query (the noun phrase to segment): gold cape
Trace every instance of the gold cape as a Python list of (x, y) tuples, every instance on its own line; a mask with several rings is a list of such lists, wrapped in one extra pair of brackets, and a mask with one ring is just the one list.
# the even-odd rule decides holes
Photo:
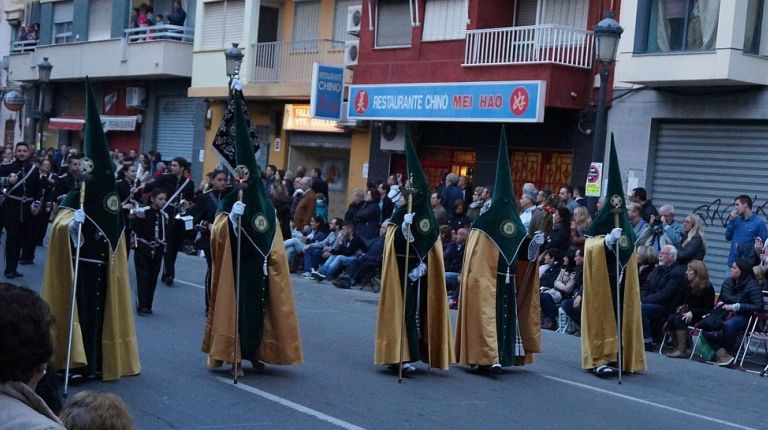
[[(107, 287), (102, 338), (102, 380), (114, 380), (124, 376), (137, 374), (141, 372), (132, 306), (131, 287), (128, 272), (125, 242), (122, 233), (112, 255), (112, 260), (108, 267)], [(68, 337), (68, 327), (72, 295), (73, 259), (68, 228), (74, 216), (74, 210), (61, 207), (52, 224), (50, 244), (43, 279), (42, 297), (50, 306), (54, 319), (54, 364), (57, 370), (65, 369)], [(75, 306), (72, 352), (70, 364), (72, 368), (84, 367), (87, 363), (79, 323), (77, 306)]]
[[(604, 237), (588, 237), (585, 244), (584, 277), (582, 296), (581, 324), (582, 368), (591, 369), (601, 365), (617, 361), (618, 345), (616, 319), (614, 315), (611, 290), (616, 287), (609, 284)], [(645, 354), (643, 341), (639, 284), (635, 253), (627, 263), (625, 272), (624, 301), (621, 312), (622, 320), (623, 365), (622, 370), (633, 373), (646, 370)]]
[[(456, 333), (456, 355), (461, 365), (492, 365), (500, 362), (497, 329), (497, 283), (498, 263), (500, 255), (498, 247), (480, 230), (472, 229), (468, 238), (464, 256)], [(524, 284), (524, 268), (529, 262), (521, 262), (515, 275), (517, 288), (517, 307), (519, 326), (526, 358), (514, 360), (519, 364), (529, 364), (533, 362), (533, 353), (541, 352), (539, 285), (537, 263), (531, 262), (534, 266), (526, 286)]]
[[(235, 311), (235, 282), (228, 213), (222, 212), (216, 216), (211, 233), (212, 270), (211, 277), (211, 296), (201, 351), (209, 354), (208, 363), (210, 367), (220, 367), (224, 362), (231, 363), (235, 361), (234, 353)], [(267, 363), (285, 365), (303, 363), (301, 343), (288, 264), (282, 236), (280, 228), (276, 228), (268, 265), (268, 299), (263, 323), (264, 327), (262, 340), (259, 346), (259, 360)]]
[[(406, 335), (403, 327), (403, 297), (402, 280), (399, 274), (395, 248), (395, 234), (402, 234), (400, 226), (390, 225), (386, 234), (382, 270), (382, 278), (377, 320), (374, 363), (378, 365), (401, 363), (400, 351), (401, 337)], [(427, 360), (431, 367), (446, 370), (455, 362), (445, 282), (442, 246), (439, 238), (430, 250), (427, 259), (427, 277), (429, 283), (427, 297)], [(405, 339), (402, 343), (403, 347), (402, 362), (410, 361), (408, 343)]]

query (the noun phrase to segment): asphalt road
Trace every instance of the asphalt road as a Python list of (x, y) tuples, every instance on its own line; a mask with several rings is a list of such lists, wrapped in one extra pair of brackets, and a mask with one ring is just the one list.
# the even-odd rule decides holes
[[(749, 373), (648, 353), (648, 372), (624, 377), (624, 383), (599, 379), (580, 369), (580, 346), (578, 337), (547, 331), (543, 332), (543, 351), (532, 365), (508, 369), (500, 376), (483, 376), (454, 365), (449, 371), (430, 371), (422, 364), (417, 373), (398, 384), (397, 377), (372, 364), (378, 295), (368, 290), (340, 290), (328, 284), (292, 277), (306, 363), (298, 366), (269, 366), (262, 372), (250, 371), (233, 386), (227, 369), (212, 372), (205, 365), (205, 356), (200, 350), (204, 321), (202, 281), (206, 266), (203, 258), (180, 255), (177, 264), (177, 281), (172, 289), (159, 284), (151, 317), (136, 317), (142, 368), (142, 374), (110, 383), (92, 382), (73, 388), (73, 392), (85, 389), (112, 392), (122, 397), (128, 404), (138, 429), (238, 429), (261, 428), (300, 429), (500, 428), (553, 429), (647, 428), (686, 429), (768, 428), (765, 418), (768, 379)], [(39, 290), (47, 248), (39, 248), (35, 266), (21, 266), (24, 277), (18, 279)]]

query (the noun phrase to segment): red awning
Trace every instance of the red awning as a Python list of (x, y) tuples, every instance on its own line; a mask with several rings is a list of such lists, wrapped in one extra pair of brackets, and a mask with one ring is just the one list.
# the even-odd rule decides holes
[(69, 130), (76, 131), (83, 130), (85, 121), (83, 117), (53, 117), (49, 119), (48, 128), (52, 129), (65, 130)]

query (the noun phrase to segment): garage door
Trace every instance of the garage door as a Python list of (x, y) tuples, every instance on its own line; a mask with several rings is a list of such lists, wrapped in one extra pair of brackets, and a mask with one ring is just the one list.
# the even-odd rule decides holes
[(705, 260), (714, 286), (717, 290), (725, 277), (729, 243), (724, 240), (725, 224), (731, 210), (734, 197), (740, 194), (747, 194), (755, 200), (754, 211), (765, 220), (768, 209), (768, 132), (768, 123), (660, 123), (658, 131), (653, 178), (652, 199), (657, 208), (664, 203), (672, 203), (675, 207), (678, 221), (682, 221), (691, 210), (702, 216), (706, 225), (707, 254)]
[(162, 97), (159, 99), (156, 149), (161, 153), (163, 160), (169, 160), (175, 157), (182, 157), (189, 161), (193, 160), (194, 125), (196, 116), (197, 100), (184, 97)]

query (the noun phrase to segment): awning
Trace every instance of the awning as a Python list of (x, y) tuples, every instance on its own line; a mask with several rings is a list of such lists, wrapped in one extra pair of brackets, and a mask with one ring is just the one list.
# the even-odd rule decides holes
[[(135, 131), (138, 120), (138, 116), (127, 116), (105, 115), (101, 115), (102, 126), (105, 132), (112, 131)], [(83, 117), (68, 116), (70, 117), (53, 117), (49, 119), (49, 128), (52, 129), (78, 131), (83, 130), (85, 121)]]

